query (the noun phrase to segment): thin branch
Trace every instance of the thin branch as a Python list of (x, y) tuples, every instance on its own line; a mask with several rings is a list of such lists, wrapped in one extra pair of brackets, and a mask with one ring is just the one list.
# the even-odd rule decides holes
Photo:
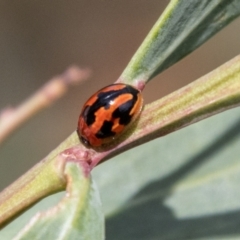
[(41, 110), (49, 106), (64, 95), (68, 91), (69, 86), (78, 84), (89, 78), (91, 72), (87, 69), (81, 69), (76, 66), (71, 66), (62, 74), (58, 76), (54, 77), (50, 80), (42, 87), (36, 92), (18, 106), (14, 108), (10, 107), (3, 109), (0, 113), (0, 144), (14, 131)]

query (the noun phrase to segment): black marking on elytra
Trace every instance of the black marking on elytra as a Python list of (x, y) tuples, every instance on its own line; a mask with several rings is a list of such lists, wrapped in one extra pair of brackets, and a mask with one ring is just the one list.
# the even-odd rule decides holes
[(114, 119), (115, 118), (119, 118), (120, 120), (119, 119), (119, 124), (124, 125), (126, 125), (130, 123), (132, 116), (131, 117), (130, 112), (134, 104), (134, 99), (131, 99), (120, 106), (114, 111), (112, 115)]
[[(116, 117), (119, 117), (120, 119), (121, 124), (126, 124), (123, 122), (127, 122), (131, 120), (131, 117), (129, 114), (132, 108), (137, 100), (138, 90), (134, 88), (127, 84), (124, 88), (116, 90), (112, 90), (105, 92), (99, 92), (97, 100), (90, 106), (86, 106), (86, 107), (83, 112), (83, 117), (87, 125), (89, 126), (94, 123), (96, 118), (95, 113), (102, 107), (106, 108), (107, 110), (110, 106), (110, 102), (113, 101), (119, 96), (126, 93), (130, 93), (133, 97), (132, 99), (127, 102), (131, 102), (127, 104), (122, 104), (126, 106), (122, 107), (120, 106), (118, 111), (115, 113)], [(120, 116), (122, 114), (125, 116)], [(129, 120), (129, 116), (130, 120)]]
[(105, 120), (99, 131), (95, 134), (96, 137), (102, 139), (114, 136), (115, 134), (116, 133), (112, 132), (113, 122), (109, 121), (107, 121)]

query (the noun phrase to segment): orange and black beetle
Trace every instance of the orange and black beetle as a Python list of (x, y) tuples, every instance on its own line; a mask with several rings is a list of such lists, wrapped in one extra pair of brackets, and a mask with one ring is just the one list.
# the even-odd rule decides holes
[(141, 111), (143, 103), (143, 99), (140, 91), (132, 86), (130, 85), (120, 83), (116, 83), (103, 88), (90, 97), (84, 105), (81, 113), (79, 117), (78, 126), (77, 132), (81, 141), (85, 146), (94, 148), (99, 147), (105, 144), (110, 142), (116, 138), (124, 131), (126, 127), (135, 120)]

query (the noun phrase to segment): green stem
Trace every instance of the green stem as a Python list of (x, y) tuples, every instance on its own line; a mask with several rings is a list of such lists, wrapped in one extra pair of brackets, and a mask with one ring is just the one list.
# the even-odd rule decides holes
[(66, 186), (66, 182), (64, 178), (61, 174), (60, 170), (57, 166), (56, 157), (59, 153), (66, 149), (79, 143), (75, 132), (61, 144), (44, 159), (32, 168), (26, 173), (18, 179), (11, 185), (1, 192), (0, 197), (0, 226), (4, 223), (9, 220), (18, 213), (25, 209), (32, 204), (38, 201), (42, 198), (55, 192), (64, 190)]

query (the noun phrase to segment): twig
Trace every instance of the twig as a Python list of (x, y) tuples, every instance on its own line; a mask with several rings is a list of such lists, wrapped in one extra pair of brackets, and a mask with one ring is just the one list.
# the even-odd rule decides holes
[(15, 130), (41, 110), (47, 107), (57, 100), (63, 96), (71, 85), (75, 85), (87, 79), (90, 75), (90, 71), (87, 69), (81, 69), (76, 66), (71, 66), (62, 74), (51, 79), (41, 88), (31, 96), (18, 106), (14, 108), (10, 107), (6, 108), (0, 112), (0, 144)]

